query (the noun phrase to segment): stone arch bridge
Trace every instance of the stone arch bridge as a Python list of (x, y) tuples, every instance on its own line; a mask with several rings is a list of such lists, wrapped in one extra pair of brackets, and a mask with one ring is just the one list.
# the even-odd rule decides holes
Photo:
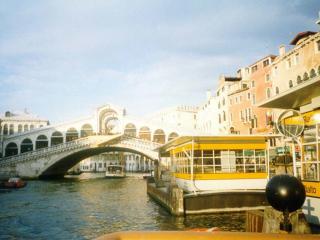
[(101, 135), (89, 136), (53, 146), (8, 157), (0, 159), (0, 178), (6, 178), (12, 176), (19, 176), (25, 178), (46, 178), (61, 177), (73, 166), (85, 158), (105, 152), (114, 151), (119, 151), (135, 153), (145, 156), (153, 161), (158, 160), (158, 149), (161, 145), (161, 144), (121, 134), (116, 135)]

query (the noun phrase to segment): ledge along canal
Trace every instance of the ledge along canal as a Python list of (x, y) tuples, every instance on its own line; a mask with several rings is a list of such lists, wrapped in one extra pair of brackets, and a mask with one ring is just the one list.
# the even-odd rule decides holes
[(206, 228), (217, 227), (222, 230), (233, 231), (244, 231), (245, 225), (245, 213), (230, 213), (181, 217), (173, 217), (146, 194), (146, 180), (130, 178), (118, 179), (109, 179), (99, 178), (97, 179), (66, 179), (50, 181), (29, 181), (25, 188), (13, 190), (0, 190), (0, 239), (91, 239), (107, 233), (119, 231), (142, 230), (187, 230), (195, 228)]

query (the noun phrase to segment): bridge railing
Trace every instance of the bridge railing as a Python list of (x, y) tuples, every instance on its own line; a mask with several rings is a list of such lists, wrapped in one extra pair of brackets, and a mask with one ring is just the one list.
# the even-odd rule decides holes
[(26, 152), (18, 155), (16, 155), (5, 157), (0, 159), (0, 166), (2, 165), (6, 165), (11, 163), (22, 162), (31, 158), (37, 158), (42, 156), (49, 155), (59, 152), (65, 151), (67, 150), (79, 148), (83, 147), (88, 146), (91, 144), (89, 137), (86, 137), (63, 143), (48, 147)]
[(158, 143), (147, 140), (134, 137), (130, 136), (127, 136), (125, 135), (121, 137), (121, 143), (125, 144), (129, 146), (133, 146), (139, 148), (141, 148), (149, 150), (154, 150), (158, 148), (164, 144), (162, 144)]

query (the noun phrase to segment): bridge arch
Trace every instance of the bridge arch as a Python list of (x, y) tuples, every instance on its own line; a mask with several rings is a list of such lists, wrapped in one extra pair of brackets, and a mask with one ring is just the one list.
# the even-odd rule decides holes
[(63, 142), (63, 135), (60, 131), (56, 131), (52, 133), (51, 138), (51, 146), (58, 145), (58, 144), (62, 144)]
[(18, 154), (18, 147), (16, 143), (12, 142), (11, 142), (8, 144), (7, 145), (5, 149), (5, 157), (16, 155)]
[(136, 137), (137, 135), (137, 131), (136, 127), (133, 123), (130, 123), (126, 124), (124, 131), (124, 134), (132, 137)]
[(21, 143), (20, 150), (21, 153), (32, 151), (33, 151), (33, 143), (29, 138), (25, 138)]
[(173, 139), (178, 137), (179, 135), (175, 132), (171, 132), (173, 133), (170, 133), (168, 137), (168, 141), (172, 140)]
[(79, 136), (78, 131), (74, 128), (72, 127), (68, 129), (66, 133), (66, 142), (69, 142), (75, 140), (79, 138)]
[(149, 127), (145, 126), (144, 126), (140, 128), (139, 133), (139, 138), (146, 140), (151, 141), (151, 132)]
[(90, 124), (86, 123), (87, 124), (82, 125), (81, 129), (80, 134), (81, 137), (85, 137), (93, 135), (93, 128)]
[(163, 144), (165, 143), (165, 133), (162, 129), (159, 129), (155, 130), (155, 131), (153, 135), (153, 142), (155, 142)]
[(106, 146), (102, 147), (98, 147), (81, 150), (77, 152), (68, 155), (62, 158), (57, 160), (52, 164), (50, 166), (43, 170), (39, 176), (39, 178), (47, 178), (62, 177), (66, 174), (69, 169), (81, 161), (92, 156), (102, 154), (100, 153), (115, 152), (124, 152), (137, 154), (145, 157), (153, 161), (154, 161), (158, 160), (141, 151), (138, 151), (134, 149), (124, 147), (110, 146)]
[(35, 144), (35, 148), (36, 150), (39, 149), (48, 147), (49, 143), (48, 144), (48, 139), (46, 135), (39, 135), (36, 140)]

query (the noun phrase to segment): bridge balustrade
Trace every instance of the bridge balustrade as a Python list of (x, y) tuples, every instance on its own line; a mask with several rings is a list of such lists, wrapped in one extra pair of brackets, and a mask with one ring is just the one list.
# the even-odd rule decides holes
[(67, 151), (88, 146), (91, 144), (90, 138), (86, 137), (87, 138), (77, 139), (73, 141), (67, 142), (53, 146), (39, 149), (34, 151), (26, 152), (21, 154), (3, 158), (0, 161), (0, 166), (14, 163), (21, 162), (32, 159), (36, 159), (36, 158), (50, 155), (56, 153), (60, 153), (64, 151)]

